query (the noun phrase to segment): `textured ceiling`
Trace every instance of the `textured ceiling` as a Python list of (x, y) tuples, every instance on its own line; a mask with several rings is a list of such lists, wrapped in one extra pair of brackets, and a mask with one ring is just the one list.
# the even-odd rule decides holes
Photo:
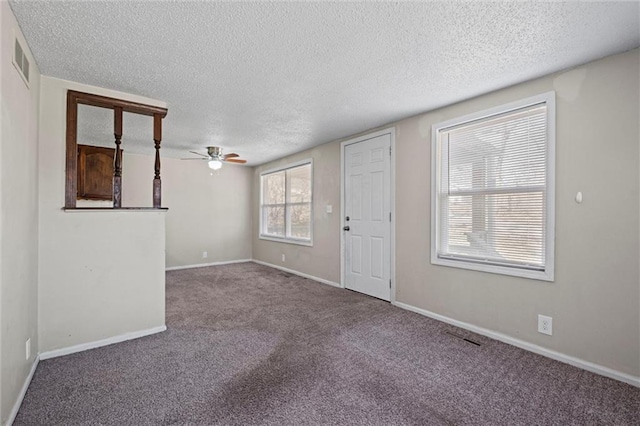
[[(52, 1), (14, 0), (10, 3), (43, 74), (167, 101), (169, 109), (163, 132), (163, 155), (186, 156), (188, 150), (217, 144), (257, 164), (348, 135), (634, 47), (640, 45), (639, 2), (492, 2), (350, 3), (102, 1)], [(151, 134), (145, 120), (125, 120), (124, 148), (132, 152), (136, 141)], [(110, 139), (109, 124), (84, 123), (80, 135), (98, 134), (101, 130)], [(100, 121), (101, 114), (86, 113), (88, 120)]]

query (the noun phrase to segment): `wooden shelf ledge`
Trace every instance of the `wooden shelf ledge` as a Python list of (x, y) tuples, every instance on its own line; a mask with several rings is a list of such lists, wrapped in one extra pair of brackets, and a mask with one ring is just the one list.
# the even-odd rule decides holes
[(62, 207), (62, 210), (66, 212), (83, 212), (92, 211), (113, 212), (117, 212), (121, 211), (126, 212), (165, 212), (169, 209), (165, 207), (162, 208), (144, 207), (124, 207), (120, 208), (100, 207), (78, 207), (72, 208)]

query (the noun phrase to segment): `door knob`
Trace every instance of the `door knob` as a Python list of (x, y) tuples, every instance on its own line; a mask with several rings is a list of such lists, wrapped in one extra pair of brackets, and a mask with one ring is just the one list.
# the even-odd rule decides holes
[(345, 231), (349, 231), (350, 229), (350, 227), (348, 226), (344, 226), (343, 229)]

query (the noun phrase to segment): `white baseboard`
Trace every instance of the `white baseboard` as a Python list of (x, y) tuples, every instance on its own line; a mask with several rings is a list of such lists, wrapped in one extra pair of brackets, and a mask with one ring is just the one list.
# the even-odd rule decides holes
[(625, 373), (597, 364), (571, 356), (542, 347), (507, 335), (460, 321), (420, 308), (397, 301), (392, 304), (403, 309), (411, 311), (473, 332), (520, 348), (582, 369), (638, 387), (640, 387), (640, 377), (635, 376)]
[(32, 365), (29, 373), (25, 380), (17, 399), (10, 413), (7, 421), (5, 426), (11, 426), (13, 423), (17, 415), (32, 379), (35, 372), (40, 359), (37, 354), (36, 357)]
[(165, 271), (181, 270), (186, 269), (214, 266), (229, 264), (240, 263), (251, 262), (253, 259), (236, 259), (238, 260), (223, 261), (208, 263), (179, 266), (169, 267), (165, 268)]
[(39, 355), (40, 360), (44, 360), (96, 348), (126, 341), (162, 332), (166, 330), (166, 325), (161, 326), (138, 331), (126, 333), (105, 339), (81, 344), (55, 350), (43, 352)]
[(294, 270), (290, 269), (277, 265), (272, 264), (254, 259), (253, 258), (252, 262), (277, 269), (296, 275), (316, 281), (321, 283), (330, 285), (334, 287), (343, 288), (339, 283), (334, 282), (307, 274)]

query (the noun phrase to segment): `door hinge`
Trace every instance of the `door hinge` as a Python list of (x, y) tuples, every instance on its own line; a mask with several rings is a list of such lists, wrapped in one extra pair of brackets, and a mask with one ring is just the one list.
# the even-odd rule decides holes
[(392, 287), (391, 282), (391, 278), (389, 281), (389, 287), (391, 288)]
[(389, 154), (391, 157), (392, 150), (391, 145), (389, 148)]
[(392, 219), (392, 214), (390, 211), (389, 216), (389, 220), (391, 223)]

